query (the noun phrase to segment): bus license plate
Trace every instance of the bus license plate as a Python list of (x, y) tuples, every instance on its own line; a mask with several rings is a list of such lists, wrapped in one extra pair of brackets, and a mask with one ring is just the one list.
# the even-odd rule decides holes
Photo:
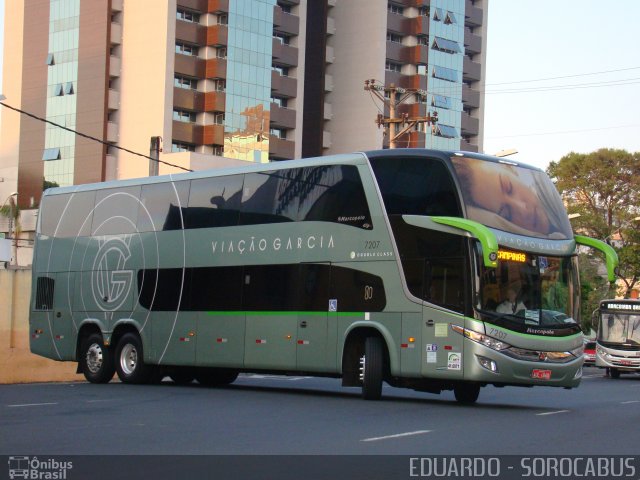
[(531, 377), (535, 379), (546, 380), (550, 380), (551, 376), (551, 370), (547, 370), (534, 369), (532, 372)]

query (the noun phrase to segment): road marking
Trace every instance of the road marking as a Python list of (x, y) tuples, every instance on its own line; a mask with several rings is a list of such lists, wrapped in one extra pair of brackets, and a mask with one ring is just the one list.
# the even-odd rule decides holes
[(370, 442), (397, 438), (417, 435), (424, 434), (431, 432), (431, 430), (420, 430), (418, 431), (408, 432), (397, 434), (379, 437), (366, 438), (361, 440), (363, 442)]
[(606, 376), (603, 374), (592, 374), (588, 375), (583, 375), (582, 378), (603, 378)]
[(9, 407), (22, 407), (41, 406), (52, 405), (56, 405), (59, 403), (55, 402), (53, 403), (42, 403), (24, 404), (20, 404), (6, 405)]
[(239, 377), (239, 379), (255, 379), (262, 380), (260, 379), (271, 380), (279, 380), (292, 381), (296, 381), (313, 378), (314, 377), (301, 376), (297, 377), (293, 376), (275, 375), (271, 375), (249, 374), (251, 375), (246, 375), (242, 377)]
[(627, 404), (640, 403), (640, 400), (630, 400), (632, 401), (626, 401), (620, 403), (622, 404)]
[(556, 414), (569, 412), (569, 410), (558, 410), (560, 411), (545, 412), (536, 414), (537, 416), (541, 416), (552, 415)]
[(96, 399), (92, 400), (87, 400), (86, 403), (92, 403), (103, 402), (107, 402), (114, 401), (111, 399)]

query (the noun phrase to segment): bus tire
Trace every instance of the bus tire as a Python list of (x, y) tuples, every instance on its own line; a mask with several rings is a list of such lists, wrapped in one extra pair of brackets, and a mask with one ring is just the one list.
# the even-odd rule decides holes
[(220, 386), (232, 384), (237, 379), (239, 372), (231, 369), (208, 369), (203, 371), (202, 371), (195, 374), (195, 378), (201, 385), (208, 386)]
[(619, 379), (620, 377), (620, 370), (619, 370), (615, 368), (611, 368), (610, 371), (610, 377), (613, 379)]
[(80, 368), (87, 381), (94, 383), (107, 383), (112, 379), (116, 369), (112, 350), (104, 345), (102, 335), (97, 333), (93, 333), (82, 340), (79, 355), (79, 360)]
[(480, 390), (480, 385), (471, 383), (465, 383), (454, 386), (454, 394), (455, 398), (459, 403), (468, 405), (476, 403), (479, 396)]
[(116, 350), (116, 369), (118, 376), (123, 383), (138, 384), (146, 383), (150, 380), (151, 372), (151, 368), (144, 363), (144, 357), (142, 343), (139, 336), (133, 333), (127, 333), (119, 340)]
[(383, 377), (384, 361), (384, 346), (381, 338), (377, 337), (367, 337), (365, 341), (364, 356), (361, 360), (362, 388), (362, 397), (367, 400), (378, 400), (381, 398)]

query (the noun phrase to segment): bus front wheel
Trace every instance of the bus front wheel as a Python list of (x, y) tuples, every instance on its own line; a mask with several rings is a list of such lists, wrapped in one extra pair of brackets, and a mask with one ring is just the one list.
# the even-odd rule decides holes
[(611, 368), (610, 371), (610, 375), (612, 379), (616, 379), (620, 378), (620, 370), (619, 370), (615, 368)]
[(362, 398), (369, 400), (377, 400), (381, 398), (384, 362), (384, 348), (381, 337), (367, 337), (365, 341), (364, 350), (364, 355), (360, 360), (360, 375), (362, 383)]
[(480, 390), (480, 385), (467, 383), (463, 383), (458, 385), (454, 387), (454, 395), (457, 401), (462, 404), (474, 404), (477, 400), (479, 396)]
[(116, 369), (118, 376), (123, 383), (139, 384), (147, 382), (150, 378), (151, 370), (149, 366), (144, 363), (143, 349), (141, 340), (137, 334), (131, 333), (127, 333), (119, 340), (116, 350)]
[(115, 371), (113, 352), (104, 345), (102, 335), (96, 333), (92, 333), (82, 341), (80, 350), (79, 361), (81, 370), (88, 381), (92, 383), (108, 383), (114, 375)]

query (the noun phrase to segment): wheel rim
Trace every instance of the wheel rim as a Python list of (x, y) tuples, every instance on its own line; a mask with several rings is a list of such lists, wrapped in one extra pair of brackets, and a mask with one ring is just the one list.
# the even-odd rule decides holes
[(127, 343), (123, 348), (120, 355), (120, 366), (122, 371), (127, 375), (131, 375), (135, 370), (137, 366), (138, 360), (138, 355), (137, 350), (133, 344)]
[(101, 346), (97, 343), (93, 343), (88, 349), (86, 355), (86, 361), (87, 367), (90, 373), (94, 374), (98, 373), (101, 369), (103, 364), (103, 351)]

